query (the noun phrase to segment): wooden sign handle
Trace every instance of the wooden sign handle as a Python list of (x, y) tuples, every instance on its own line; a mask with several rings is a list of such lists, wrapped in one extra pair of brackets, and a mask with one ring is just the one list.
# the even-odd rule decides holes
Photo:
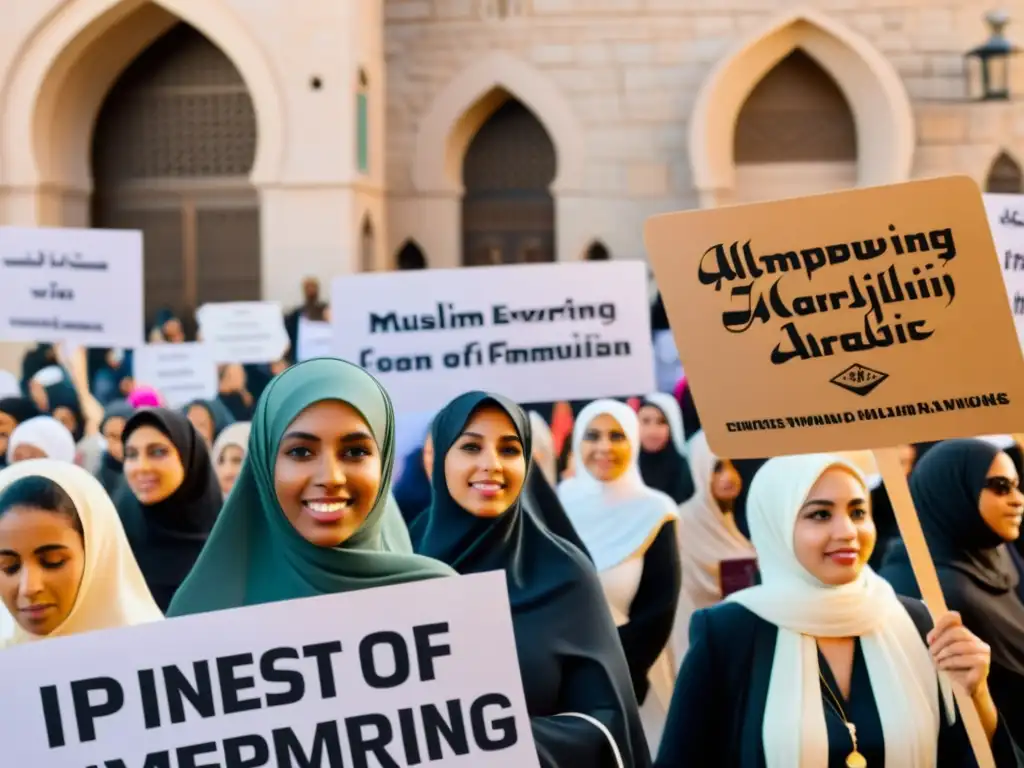
[[(911, 496), (908, 483), (896, 448), (882, 448), (874, 451), (877, 464), (885, 485), (922, 597), (930, 612), (934, 621), (948, 611), (933, 562)], [(961, 717), (970, 740), (979, 768), (996, 768), (992, 750), (973, 700), (966, 690), (954, 682), (953, 689)]]

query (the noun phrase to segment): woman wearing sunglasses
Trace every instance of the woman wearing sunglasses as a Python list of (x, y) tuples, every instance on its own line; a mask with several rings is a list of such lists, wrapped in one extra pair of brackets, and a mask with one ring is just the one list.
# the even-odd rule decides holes
[[(910, 475), (911, 492), (949, 609), (959, 612), (966, 627), (991, 647), (991, 667), (988, 683), (993, 699), (1016, 744), (1024, 744), (1024, 597), (1020, 572), (1006, 545), (1020, 538), (1024, 500), (1016, 467), (1008, 455), (987, 442), (973, 439), (943, 441), (927, 452)], [(881, 572), (899, 594), (919, 598), (919, 591), (902, 541), (896, 541), (885, 558)]]

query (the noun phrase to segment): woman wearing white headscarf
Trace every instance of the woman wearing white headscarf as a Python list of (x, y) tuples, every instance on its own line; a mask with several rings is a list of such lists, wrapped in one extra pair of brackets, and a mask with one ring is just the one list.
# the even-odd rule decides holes
[(675, 670), (681, 665), (689, 644), (690, 619), (694, 611), (715, 605), (723, 599), (723, 567), (723, 563), (748, 564), (755, 556), (754, 548), (736, 525), (733, 506), (741, 490), (740, 475), (728, 460), (721, 460), (711, 452), (704, 432), (700, 430), (689, 442), (690, 462), (695, 492), (692, 498), (680, 506), (680, 554), (682, 566), (682, 587), (670, 645)]
[(750, 535), (758, 553), (763, 584), (731, 594), (724, 603), (696, 612), (691, 623), (691, 645), (678, 678), (656, 767), (807, 768), (964, 768), (976, 764), (952, 699), (949, 678), (963, 686), (974, 698), (1000, 767), (1017, 765), (1012, 743), (987, 692), (989, 649), (961, 625), (958, 614), (944, 614), (934, 627), (922, 602), (900, 597), (866, 565), (875, 540), (864, 476), (852, 464), (830, 454), (773, 458), (756, 474), (748, 501)]
[(229, 494), (234, 485), (242, 466), (246, 455), (251, 427), (251, 422), (235, 422), (223, 429), (214, 441), (211, 456), (224, 499)]
[(639, 421), (632, 408), (615, 400), (598, 400), (587, 405), (576, 418), (572, 441), (578, 469), (575, 476), (560, 484), (557, 493), (568, 517), (589, 552), (598, 571), (629, 666), (649, 743), (657, 745), (672, 688), (671, 664), (664, 652), (671, 631), (680, 588), (680, 562), (676, 537), (677, 505), (670, 496), (645, 486), (639, 471)]
[(114, 505), (98, 480), (81, 468), (61, 461), (39, 459), (20, 462), (0, 472), (0, 648), (43, 639), (152, 622), (163, 618), (147, 587), (128, 542)]
[(73, 435), (63, 424), (53, 417), (44, 415), (35, 417), (20, 423), (13, 431), (8, 441), (7, 455), (8, 465), (28, 459), (47, 458), (74, 464), (76, 458), (76, 445)]

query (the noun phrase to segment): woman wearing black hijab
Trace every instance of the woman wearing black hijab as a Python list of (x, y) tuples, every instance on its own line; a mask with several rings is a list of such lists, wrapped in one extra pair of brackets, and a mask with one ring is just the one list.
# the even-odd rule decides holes
[[(919, 460), (910, 477), (910, 489), (947, 604), (961, 615), (965, 626), (991, 647), (992, 662), (988, 682), (992, 697), (1015, 742), (1024, 745), (1024, 603), (1017, 592), (1021, 576), (1006, 544), (1019, 538), (1024, 499), (1019, 489), (1019, 479), (1011, 458), (988, 442), (973, 439), (944, 441), (934, 446)], [(891, 547), (880, 572), (901, 595), (921, 597), (904, 544), (900, 540)]]
[(516, 404), (501, 396), (472, 391), (453, 400), (437, 416), (431, 429), (435, 449), (432, 476), (433, 501), (416, 551), (445, 562), (464, 574), (504, 569), (506, 574), (521, 673), (539, 759), (543, 768), (644, 768), (651, 765), (626, 662), (595, 571), (581, 553), (552, 534), (523, 504), (522, 493), (531, 464), (531, 441), (528, 417)]
[(638, 411), (640, 427), (640, 443), (639, 468), (645, 484), (670, 496), (678, 504), (685, 502), (693, 496), (695, 489), (690, 467), (686, 457), (686, 442), (681, 411), (677, 401), (670, 395), (662, 393), (654, 393), (646, 395)]
[(533, 465), (530, 469), (523, 493), (523, 503), (527, 509), (543, 522), (551, 533), (577, 548), (592, 563), (592, 557), (566, 513), (554, 489), (537, 466)]
[(127, 401), (120, 400), (110, 403), (106, 408), (99, 429), (106, 446), (95, 474), (107, 493), (113, 497), (124, 479), (123, 464), (124, 454), (123, 437), (125, 426), (135, 410)]
[(160, 608), (165, 612), (179, 586), (192, 569), (222, 506), (222, 495), (206, 444), (185, 415), (168, 409), (153, 408), (138, 411), (127, 421), (123, 433), (125, 482), (118, 491), (115, 503), (137, 560), (153, 596)]
[(27, 397), (9, 397), (0, 399), (0, 468), (7, 466), (7, 448), (10, 435), (19, 424), (42, 414), (32, 399)]

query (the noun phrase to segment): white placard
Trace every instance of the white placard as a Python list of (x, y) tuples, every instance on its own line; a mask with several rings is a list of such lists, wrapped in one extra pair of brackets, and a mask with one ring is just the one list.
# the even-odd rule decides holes
[(133, 355), (133, 379), (137, 385), (148, 385), (157, 390), (170, 407), (178, 407), (199, 399), (214, 399), (218, 393), (218, 371), (210, 347), (204, 343), (189, 342), (185, 343), (157, 343), (135, 348)]
[(332, 284), (332, 318), (335, 355), (360, 365), (382, 381), (399, 412), (437, 409), (467, 390), (478, 389), (497, 392), (523, 403), (641, 394), (654, 389), (653, 362), (645, 263), (640, 261), (606, 261), (367, 273), (337, 277)]
[(140, 231), (95, 229), (0, 227), (0, 339), (10, 341), (64, 342), (89, 347), (134, 347), (144, 342), (143, 285), (143, 239)]
[(1004, 194), (985, 194), (984, 200), (989, 222), (992, 232), (1018, 334), (1018, 338), (1024, 345), (1024, 195)]
[[(114, 631), (97, 632), (20, 645), (0, 653), (0, 737), (6, 766), (137, 768), (157, 766), (175, 768), (421, 765), (442, 768), (538, 768), (519, 672), (504, 574), (492, 572), (197, 615)], [(378, 762), (371, 746), (377, 740), (392, 762)]]
[(290, 342), (284, 324), (280, 305), (275, 302), (227, 302), (206, 304), (197, 309), (196, 316), (202, 340), (212, 347), (215, 363), (267, 363), (276, 361), (282, 358)]
[(330, 322), (312, 321), (300, 316), (298, 323), (297, 342), (297, 352), (296, 361), (301, 362), (312, 358), (329, 356), (333, 356), (333, 330)]

